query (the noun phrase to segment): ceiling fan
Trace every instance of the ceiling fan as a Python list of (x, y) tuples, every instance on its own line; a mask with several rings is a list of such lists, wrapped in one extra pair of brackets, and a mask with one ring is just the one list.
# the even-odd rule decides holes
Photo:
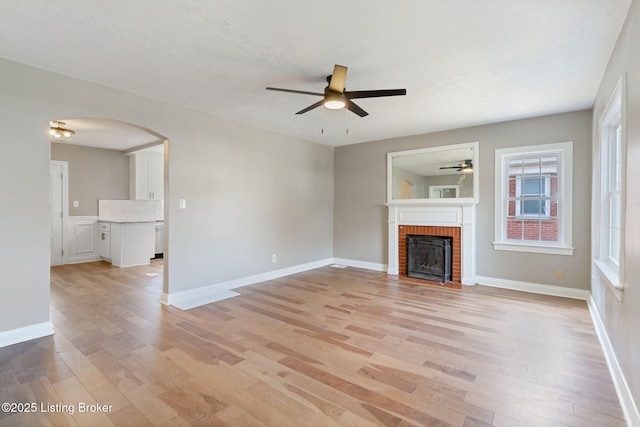
[(472, 160), (471, 159), (467, 159), (455, 166), (451, 166), (441, 167), (438, 169), (455, 169), (458, 171), (469, 171), (473, 170)]
[(337, 109), (346, 108), (361, 117), (365, 117), (369, 114), (351, 100), (355, 99), (406, 95), (406, 89), (371, 90), (357, 91), (346, 91), (344, 87), (348, 68), (347, 67), (335, 64), (332, 75), (327, 77), (328, 86), (326, 86), (323, 93), (269, 87), (265, 89), (270, 90), (309, 95), (322, 96), (323, 99), (297, 112), (296, 114), (303, 114), (322, 105), (330, 109)]

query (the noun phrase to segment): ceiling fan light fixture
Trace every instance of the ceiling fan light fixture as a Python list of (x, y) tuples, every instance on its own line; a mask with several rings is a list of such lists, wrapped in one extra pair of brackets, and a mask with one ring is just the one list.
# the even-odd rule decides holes
[(75, 136), (75, 132), (72, 130), (66, 128), (66, 124), (64, 122), (56, 121), (50, 121), (50, 136), (55, 139), (58, 140), (70, 139)]
[(345, 101), (335, 100), (333, 101), (326, 101), (324, 104), (325, 107), (329, 109), (340, 109), (345, 107)]
[(345, 91), (345, 83), (347, 72), (347, 67), (336, 64), (333, 69), (333, 73), (327, 77), (328, 86), (324, 89), (324, 93), (297, 90), (272, 87), (266, 87), (266, 90), (278, 91), (292, 93), (319, 96), (323, 97), (323, 99), (295, 113), (297, 115), (306, 113), (311, 110), (323, 106), (327, 108), (336, 110), (345, 108), (349, 111), (361, 117), (365, 117), (369, 114), (352, 101), (353, 99), (372, 98), (406, 95), (406, 89), (367, 90), (353, 91)]
[(346, 103), (345, 98), (343, 94), (335, 93), (330, 93), (325, 95), (324, 106), (329, 109), (340, 109), (345, 107)]

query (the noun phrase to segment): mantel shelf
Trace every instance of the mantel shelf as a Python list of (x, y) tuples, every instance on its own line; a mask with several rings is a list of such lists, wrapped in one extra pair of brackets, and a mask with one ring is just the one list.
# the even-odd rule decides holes
[(421, 199), (399, 200), (388, 201), (382, 205), (389, 207), (437, 207), (448, 206), (446, 207), (455, 206), (473, 206), (478, 204), (478, 201), (474, 199), (461, 198), (459, 199)]

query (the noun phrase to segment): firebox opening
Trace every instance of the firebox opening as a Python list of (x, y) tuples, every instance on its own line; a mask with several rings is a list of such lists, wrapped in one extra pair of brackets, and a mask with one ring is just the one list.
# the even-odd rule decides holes
[(407, 270), (406, 275), (410, 277), (433, 281), (441, 283), (445, 283), (452, 280), (452, 237), (423, 235), (406, 235)]

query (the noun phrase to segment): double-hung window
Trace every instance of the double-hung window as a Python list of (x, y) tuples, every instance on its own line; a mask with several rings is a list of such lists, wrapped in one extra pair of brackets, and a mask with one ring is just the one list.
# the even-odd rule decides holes
[(594, 183), (594, 198), (596, 202), (594, 210), (594, 222), (597, 228), (593, 232), (594, 262), (600, 274), (610, 286), (618, 298), (622, 299), (624, 254), (622, 250), (624, 243), (624, 224), (625, 220), (624, 209), (625, 191), (626, 121), (626, 105), (625, 101), (626, 89), (626, 79), (623, 75), (615, 88), (607, 105), (599, 119), (598, 126), (599, 141), (596, 148), (599, 155), (593, 156), (600, 161), (595, 166), (597, 179)]
[[(551, 215), (550, 205), (551, 205), (551, 188), (552, 174), (554, 178), (554, 185), (558, 183), (555, 178), (556, 172), (552, 173), (547, 172), (543, 173), (539, 169), (534, 173), (524, 171), (524, 160), (515, 160), (511, 166), (512, 172), (516, 178), (516, 189), (515, 194), (510, 194), (510, 198), (516, 209), (515, 218), (541, 218), (550, 219)], [(535, 158), (537, 159), (527, 159), (534, 163), (533, 167), (540, 167), (543, 160), (549, 161), (549, 159)]]
[(571, 223), (572, 201), (572, 142), (502, 149), (496, 150), (496, 205), (495, 238), (494, 247), (499, 250), (508, 250), (569, 255), (573, 253)]

